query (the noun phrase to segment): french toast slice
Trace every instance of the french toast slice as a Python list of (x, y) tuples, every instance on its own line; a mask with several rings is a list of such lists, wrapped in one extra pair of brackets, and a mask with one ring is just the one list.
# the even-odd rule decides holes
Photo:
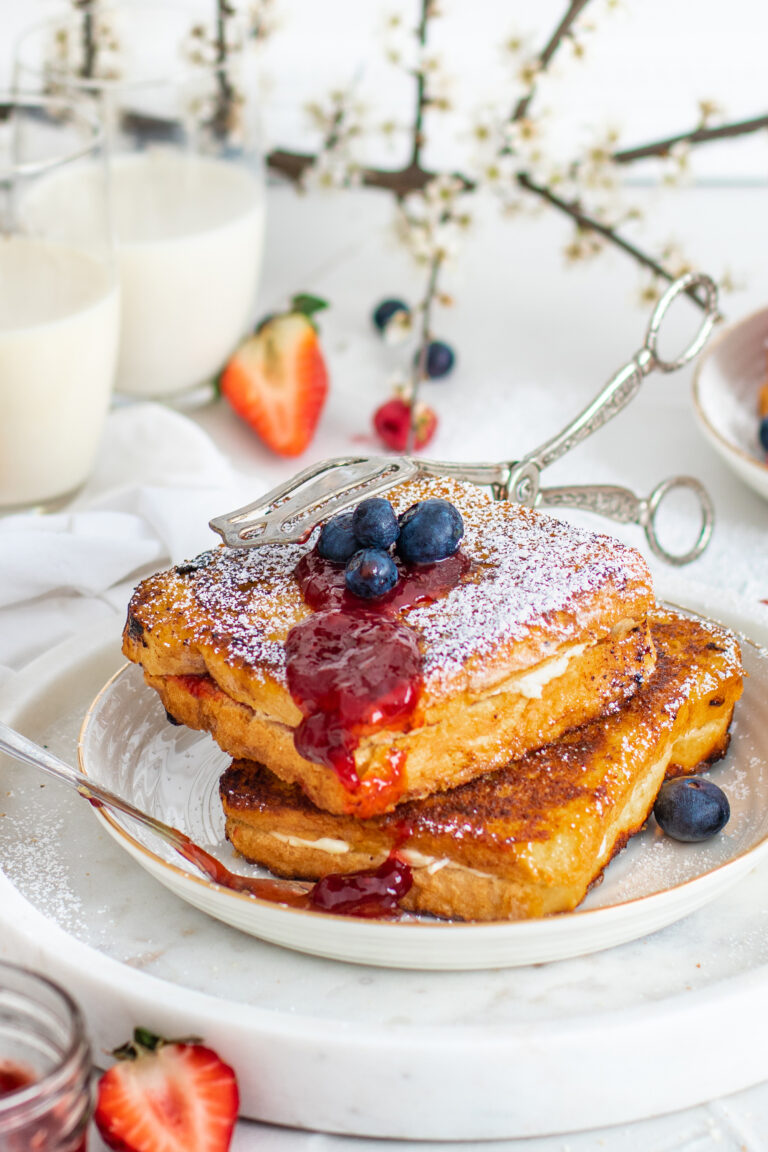
[(614, 855), (645, 822), (665, 775), (690, 773), (725, 754), (734, 705), (743, 690), (739, 643), (726, 629), (660, 609), (651, 618), (658, 663), (652, 677), (619, 711), (565, 734), (558, 741), (460, 787), (399, 806), (394, 813), (367, 819), (331, 815), (314, 807), (298, 787), (286, 784), (257, 763), (236, 760), (221, 778), (220, 790), (229, 841), (243, 856), (282, 877), (310, 879), (378, 867), (393, 850), (412, 867), (413, 886), (401, 903), (405, 909), (465, 920), (497, 920), (539, 917), (576, 908)]
[(640, 554), (609, 537), (589, 533), (515, 504), (494, 501), (478, 487), (441, 478), (404, 483), (389, 494), (398, 513), (421, 499), (437, 496), (450, 500), (461, 512), (466, 530), (460, 547), (464, 566), (455, 586), (436, 599), (400, 608), (394, 618), (414, 636), (420, 659), (418, 696), (409, 715), (361, 732), (354, 753), (355, 781), (343, 780), (332, 766), (307, 759), (294, 745), (303, 714), (288, 688), (285, 645), (294, 628), (312, 615), (295, 575), (310, 545), (286, 545), (237, 550), (221, 548), (142, 582), (131, 599), (124, 635), (124, 654), (143, 666), (147, 682), (157, 691), (170, 715), (187, 726), (209, 731), (224, 750), (235, 757), (257, 759), (286, 781), (297, 782), (316, 805), (329, 811), (367, 816), (392, 809), (399, 802), (456, 786), (552, 740), (568, 728), (602, 714), (631, 695), (653, 670), (655, 657), (645, 616), (654, 603), (651, 576)]

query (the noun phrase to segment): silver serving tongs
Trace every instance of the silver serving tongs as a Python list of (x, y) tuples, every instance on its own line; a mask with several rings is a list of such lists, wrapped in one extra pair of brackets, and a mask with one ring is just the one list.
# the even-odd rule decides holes
[[(688, 273), (672, 283), (654, 308), (641, 350), (607, 382), (592, 402), (558, 434), (518, 461), (495, 463), (442, 462), (403, 457), (340, 457), (314, 464), (253, 503), (209, 522), (228, 546), (236, 548), (306, 541), (315, 527), (364, 498), (382, 493), (405, 481), (424, 476), (442, 476), (490, 487), (496, 499), (506, 499), (531, 507), (571, 507), (591, 511), (621, 523), (636, 523), (643, 527), (652, 552), (672, 565), (685, 565), (700, 556), (710, 541), (714, 519), (712, 501), (703, 485), (692, 477), (674, 476), (658, 484), (645, 500), (625, 488), (606, 485), (580, 485), (541, 489), (541, 472), (608, 422), (634, 398), (646, 376), (656, 370), (667, 374), (685, 366), (702, 350), (718, 318), (717, 287), (707, 275)], [(660, 543), (655, 526), (660, 505), (670, 491), (682, 488), (691, 491), (698, 500), (701, 518), (700, 528), (694, 547), (683, 553), (672, 553)], [(673, 301), (682, 293), (695, 294), (705, 313), (700, 328), (689, 345), (675, 360), (664, 360), (657, 351), (659, 328)]]

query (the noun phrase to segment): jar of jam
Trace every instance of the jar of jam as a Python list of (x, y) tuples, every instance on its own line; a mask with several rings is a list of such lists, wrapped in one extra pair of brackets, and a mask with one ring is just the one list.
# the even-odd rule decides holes
[(86, 1134), (92, 1102), (90, 1087), (91, 1055), (80, 1010), (68, 994), (53, 983), (29, 970), (0, 962), (0, 1152), (86, 1152)]

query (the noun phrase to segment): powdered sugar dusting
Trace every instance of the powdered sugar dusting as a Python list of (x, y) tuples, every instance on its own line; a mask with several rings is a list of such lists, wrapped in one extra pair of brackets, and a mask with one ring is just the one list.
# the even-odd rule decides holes
[[(35, 811), (31, 835), (29, 806), (22, 807), (23, 834), (3, 835), (3, 873), (33, 904), (45, 906), (46, 914), (69, 932), (81, 933), (85, 926), (83, 906), (71, 883), (70, 868), (61, 851), (61, 845), (67, 838), (67, 822), (64, 816), (38, 803)], [(4, 811), (0, 816), (5, 822), (5, 831), (17, 818)], [(7, 793), (5, 798), (13, 798), (13, 793)]]
[[(416, 631), (424, 654), (424, 679), (433, 683), (453, 677), (472, 657), (484, 658), (493, 651), (525, 639), (545, 621), (554, 646), (579, 637), (584, 631), (597, 594), (606, 591), (625, 599), (628, 616), (638, 604), (643, 616), (652, 592), (648, 569), (639, 553), (608, 536), (598, 535), (507, 502), (495, 502), (478, 487), (448, 479), (408, 481), (388, 494), (398, 513), (427, 496), (442, 496), (457, 505), (466, 524), (462, 549), (472, 562), (470, 576), (440, 601), (401, 611), (401, 619)], [(307, 612), (293, 574), (298, 560), (309, 549), (309, 544), (214, 550), (175, 577), (181, 605), (193, 604), (191, 646), (209, 650), (233, 666), (244, 665), (256, 678), (270, 677), (285, 685), (284, 641), (289, 631)]]
[[(483, 658), (498, 646), (523, 641), (545, 621), (553, 641), (561, 643), (577, 639), (584, 629), (584, 616), (599, 591), (609, 588), (618, 596), (635, 597), (638, 584), (641, 597), (649, 597), (650, 575), (640, 554), (607, 536), (591, 533), (521, 507), (499, 502), (480, 502), (462, 496), (453, 498), (464, 518), (465, 532), (462, 548), (480, 567), (481, 579), (455, 588), (441, 603), (413, 609), (408, 615), (408, 624), (419, 632), (424, 642), (426, 678), (448, 679), (473, 657)], [(628, 597), (626, 609), (630, 615), (633, 607)]]

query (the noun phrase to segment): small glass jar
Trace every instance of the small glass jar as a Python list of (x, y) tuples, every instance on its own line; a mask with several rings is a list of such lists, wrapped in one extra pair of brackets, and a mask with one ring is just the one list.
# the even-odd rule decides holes
[(0, 1152), (85, 1152), (87, 1127), (91, 1112), (92, 1098), (90, 1087), (91, 1055), (81, 1012), (69, 995), (50, 981), (26, 969), (0, 962)]

